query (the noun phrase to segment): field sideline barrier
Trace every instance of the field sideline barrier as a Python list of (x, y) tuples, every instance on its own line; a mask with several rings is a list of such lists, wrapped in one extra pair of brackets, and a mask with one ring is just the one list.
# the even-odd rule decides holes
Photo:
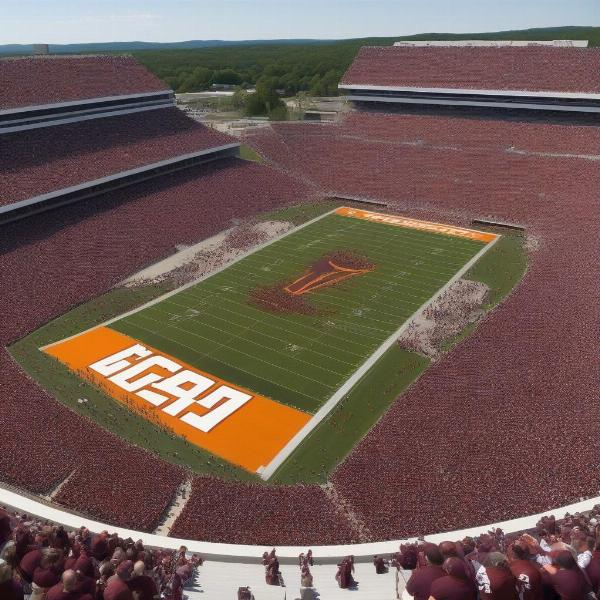
[[(204, 559), (224, 562), (262, 564), (262, 552), (271, 551), (271, 547), (207, 542), (162, 536), (117, 527), (86, 518), (37, 501), (12, 491), (0, 485), (0, 505), (62, 525), (70, 529), (75, 529), (84, 526), (93, 532), (107, 531), (116, 533), (123, 538), (141, 539), (145, 546), (177, 550), (182, 544), (188, 548), (188, 552), (201, 554)], [(585, 512), (591, 510), (595, 505), (600, 503), (600, 497), (594, 497), (580, 502), (539, 513), (515, 519), (437, 534), (425, 535), (424, 539), (433, 543), (439, 543), (446, 540), (459, 540), (467, 536), (475, 537), (491, 529), (500, 528), (506, 533), (518, 532), (534, 528), (538, 520), (544, 515), (552, 513), (561, 518), (567, 513)], [(415, 541), (416, 537), (407, 539), (367, 543), (324, 546), (311, 546), (316, 560), (320, 564), (336, 564), (341, 558), (353, 554), (356, 562), (366, 563), (372, 561), (374, 555), (386, 555), (397, 552), (401, 543)], [(297, 564), (298, 555), (307, 550), (307, 546), (276, 546), (278, 558), (282, 564)]]

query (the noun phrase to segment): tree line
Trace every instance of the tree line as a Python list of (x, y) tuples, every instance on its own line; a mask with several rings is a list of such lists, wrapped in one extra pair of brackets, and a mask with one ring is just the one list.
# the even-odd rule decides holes
[[(267, 83), (288, 97), (303, 91), (315, 96), (337, 95), (338, 82), (361, 46), (369, 43), (369, 40), (350, 40), (338, 42), (329, 42), (292, 45), (265, 45), (184, 50), (154, 50), (134, 52), (135, 57), (178, 93), (207, 90), (214, 84), (226, 84), (247, 88)], [(393, 43), (393, 38), (377, 38), (376, 43), (386, 45)]]

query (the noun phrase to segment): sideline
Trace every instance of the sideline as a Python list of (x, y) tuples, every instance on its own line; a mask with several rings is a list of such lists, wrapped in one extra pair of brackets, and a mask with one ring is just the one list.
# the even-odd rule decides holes
[[(191, 553), (200, 553), (205, 560), (235, 563), (261, 564), (263, 552), (270, 551), (272, 547), (204, 542), (163, 536), (116, 527), (63, 511), (57, 507), (47, 505), (9, 490), (0, 484), (0, 505), (75, 529), (84, 526), (93, 532), (107, 531), (116, 533), (123, 538), (141, 539), (145, 546), (176, 550), (182, 545), (186, 546)], [(544, 512), (510, 520), (442, 533), (423, 536), (426, 541), (437, 543), (447, 540), (458, 540), (468, 536), (475, 537), (491, 529), (500, 528), (506, 533), (518, 532), (534, 528), (538, 520), (544, 515), (554, 513), (560, 519), (567, 513), (585, 512), (591, 510), (596, 504), (600, 504), (600, 497), (596, 497)], [(311, 546), (316, 560), (320, 564), (337, 564), (341, 558), (353, 554), (356, 562), (363, 563), (372, 562), (374, 554), (383, 555), (397, 552), (400, 544), (417, 540), (414, 537), (400, 540), (356, 544), (321, 546)], [(277, 554), (282, 564), (297, 564), (299, 553), (306, 552), (307, 546), (277, 546)]]

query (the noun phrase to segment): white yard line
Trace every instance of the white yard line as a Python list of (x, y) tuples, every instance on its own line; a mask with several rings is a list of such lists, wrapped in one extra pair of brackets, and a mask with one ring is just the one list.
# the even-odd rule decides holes
[(441, 288), (409, 317), (353, 374), (312, 417), (304, 426), (282, 449), (268, 465), (259, 467), (257, 471), (263, 480), (268, 480), (303, 441), (328, 415), (338, 403), (360, 380), (370, 369), (397, 340), (407, 328), (412, 320), (422, 313), (427, 307), (444, 293), (448, 288), (465, 274), (489, 249), (493, 247), (500, 237), (500, 235), (488, 243), (470, 260)]

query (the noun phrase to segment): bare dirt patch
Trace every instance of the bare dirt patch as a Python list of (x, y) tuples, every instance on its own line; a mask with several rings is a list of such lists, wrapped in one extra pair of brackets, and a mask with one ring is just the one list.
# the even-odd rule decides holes
[(246, 222), (224, 231), (195, 245), (186, 247), (180, 247), (176, 253), (169, 257), (144, 269), (125, 280), (124, 284), (131, 287), (139, 285), (146, 285), (171, 280), (178, 286), (183, 285), (215, 270), (230, 262), (257, 245), (278, 237), (294, 227), (292, 223), (285, 221), (266, 221), (262, 222)]
[(488, 286), (482, 283), (464, 279), (460, 279), (453, 284), (436, 300), (412, 320), (398, 341), (401, 347), (407, 350), (415, 351), (434, 359), (442, 352), (444, 343), (458, 334), (467, 326), (478, 321), (485, 313), (482, 307), (489, 291)]

